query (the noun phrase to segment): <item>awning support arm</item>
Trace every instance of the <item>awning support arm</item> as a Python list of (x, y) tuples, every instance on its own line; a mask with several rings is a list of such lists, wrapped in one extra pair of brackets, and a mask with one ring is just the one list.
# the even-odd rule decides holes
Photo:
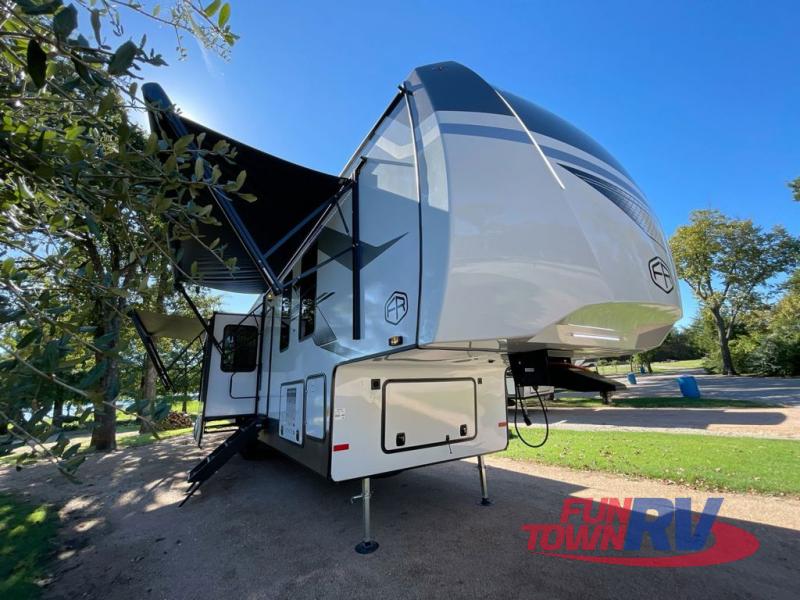
[(261, 256), (266, 259), (300, 230), (313, 219), (333, 205), (338, 205), (338, 200), (350, 185), (346, 185), (335, 194), (305, 217)]
[(362, 157), (360, 162), (353, 174), (352, 209), (352, 214), (351, 218), (352, 226), (353, 253), (352, 260), (353, 325), (353, 340), (360, 340), (362, 336), (361, 325), (361, 270), (363, 261), (362, 248), (360, 241), (359, 189), (358, 182), (359, 175), (362, 168), (367, 161), (367, 157)]
[(200, 338), (203, 332), (202, 332), (196, 336), (191, 341), (187, 343), (184, 347), (178, 354), (170, 363), (170, 364), (165, 367), (167, 371), (171, 370), (178, 361), (187, 351), (198, 338)]
[(143, 343), (147, 354), (151, 361), (159, 377), (166, 388), (175, 392), (175, 387), (159, 354), (154, 342), (153, 338), (147, 330), (136, 311), (131, 311), (130, 316), (135, 328)]
[(213, 331), (208, 323), (180, 282), (176, 282), (175, 287), (186, 301), (209, 337), (209, 339), (221, 355), (223, 354), (222, 349), (220, 345), (214, 336)]

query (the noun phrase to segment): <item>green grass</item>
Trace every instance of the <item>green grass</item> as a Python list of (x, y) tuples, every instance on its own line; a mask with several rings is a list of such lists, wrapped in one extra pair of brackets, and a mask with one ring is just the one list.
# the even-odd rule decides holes
[[(651, 397), (629, 398), (612, 398), (611, 407), (634, 408), (766, 408), (778, 405), (773, 405), (745, 400), (714, 399), (708, 398), (693, 399), (680, 397)], [(549, 407), (600, 407), (605, 406), (600, 398), (576, 397), (559, 397), (554, 401), (549, 403)]]
[[(652, 368), (655, 373), (661, 373), (703, 368), (703, 359), (693, 359), (689, 360), (664, 362), (655, 362), (651, 364)], [(626, 375), (630, 370), (630, 363), (620, 363), (616, 364), (602, 365), (598, 366), (598, 371), (600, 375)], [(637, 375), (639, 374), (637, 364)]]
[(44, 566), (50, 558), (55, 547), (54, 543), (58, 522), (54, 509), (46, 504), (32, 504), (4, 494), (0, 494), (0, 599), (9, 600), (38, 598), (41, 590), (36, 581), (44, 577)]
[[(158, 439), (151, 433), (123, 436), (117, 436), (117, 447), (120, 449), (143, 446), (168, 438), (193, 432), (191, 427), (158, 432), (159, 437)], [(13, 465), (17, 463), (17, 455), (10, 454), (0, 457), (0, 464)], [(138, 431), (138, 425), (124, 426), (117, 428), (117, 434), (133, 431)], [(82, 454), (93, 452), (87, 441), (78, 452)], [(36, 460), (44, 460), (46, 457), (40, 454)]]
[[(600, 471), (674, 482), (712, 491), (737, 491), (800, 496), (800, 441), (752, 438), (641, 432), (585, 431), (556, 430), (551, 432), (549, 441), (541, 448), (533, 449), (523, 445), (513, 434), (507, 450), (499, 455), (513, 459), (530, 461), (584, 470)], [(522, 431), (536, 442), (541, 437), (541, 429)]]
[(118, 439), (117, 446), (119, 449), (143, 446), (165, 439), (193, 432), (191, 428), (181, 428), (183, 429), (178, 429), (159, 432), (159, 439), (156, 439), (153, 435), (149, 433), (123, 437)]

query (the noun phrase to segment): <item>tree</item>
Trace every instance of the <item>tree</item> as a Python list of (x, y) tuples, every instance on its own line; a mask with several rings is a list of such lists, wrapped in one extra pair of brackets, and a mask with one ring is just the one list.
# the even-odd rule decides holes
[(792, 190), (794, 200), (800, 202), (800, 176), (789, 183), (789, 186)]
[(754, 349), (749, 358), (749, 365), (752, 371), (762, 375), (794, 376), (800, 374), (800, 270), (796, 270), (783, 286), (785, 293), (769, 312), (765, 331), (754, 338)]
[(772, 291), (771, 283), (774, 277), (789, 270), (797, 264), (800, 253), (800, 242), (779, 225), (766, 232), (750, 220), (732, 219), (715, 210), (699, 210), (691, 213), (690, 224), (678, 228), (669, 242), (679, 276), (686, 281), (711, 317), (715, 326), (724, 374), (736, 374), (730, 348), (730, 342), (736, 326), (745, 312), (762, 304), (764, 297)]
[[(108, 43), (125, 35), (119, 10), (128, 9), (173, 27), (180, 39), (189, 34), (223, 55), (236, 39), (227, 23), (231, 8), (216, 1), (203, 10), (198, 0), (176, 0), (166, 16), (146, 12), (139, 2), (77, 1), (64, 7), (61, 0), (0, 0), (0, 294), (0, 347), (3, 396), (0, 400), (0, 420), (13, 435), (44, 448), (40, 442), (57, 430), (46, 423), (46, 388), (33, 382), (37, 377), (80, 398), (95, 421), (91, 444), (98, 450), (114, 449), (126, 311), (131, 302), (152, 285), (147, 266), (158, 255), (177, 268), (169, 247), (168, 225), (172, 238), (195, 238), (230, 268), (234, 266), (211, 241), (196, 236), (196, 222), (216, 223), (202, 191), (217, 185), (234, 194), (242, 183), (219, 181), (219, 169), (205, 170), (206, 160), (234, 158), (235, 152), (224, 142), (210, 149), (192, 136), (164, 141), (140, 131), (129, 120), (129, 111), (142, 109), (136, 73), (142, 64), (165, 66), (162, 56), (146, 46), (146, 41), (119, 40), (114, 48)], [(66, 473), (79, 464), (72, 448), (57, 447), (55, 452), (47, 451)], [(80, 33), (79, 25), (93, 32), (93, 42)]]

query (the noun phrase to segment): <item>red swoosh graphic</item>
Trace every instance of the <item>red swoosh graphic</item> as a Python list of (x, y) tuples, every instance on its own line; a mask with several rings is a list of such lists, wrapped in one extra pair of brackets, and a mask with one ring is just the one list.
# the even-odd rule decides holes
[(709, 548), (694, 553), (668, 556), (646, 557), (633, 557), (599, 556), (543, 552), (536, 552), (540, 554), (567, 559), (598, 563), (645, 567), (692, 567), (707, 566), (736, 561), (749, 557), (757, 551), (760, 545), (758, 539), (750, 533), (738, 527), (718, 521), (711, 527), (711, 532), (714, 536), (714, 545)]

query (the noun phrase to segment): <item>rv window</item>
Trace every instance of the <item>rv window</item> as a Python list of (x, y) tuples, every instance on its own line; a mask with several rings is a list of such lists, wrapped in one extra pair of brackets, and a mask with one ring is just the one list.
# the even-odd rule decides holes
[[(315, 322), (315, 309), (317, 281), (317, 271), (299, 280), (300, 300), (299, 331), (299, 340), (303, 340), (314, 332)], [(316, 242), (307, 250), (301, 261), (301, 274), (306, 272), (317, 266), (317, 245)]]
[(253, 371), (256, 367), (258, 343), (258, 330), (256, 326), (233, 325), (226, 325), (223, 331), (221, 367), (222, 372), (244, 372)]
[(292, 287), (288, 286), (284, 291), (281, 301), (280, 328), (280, 339), (279, 348), (281, 352), (287, 349), (289, 345), (290, 336), (291, 314), (292, 292)]

